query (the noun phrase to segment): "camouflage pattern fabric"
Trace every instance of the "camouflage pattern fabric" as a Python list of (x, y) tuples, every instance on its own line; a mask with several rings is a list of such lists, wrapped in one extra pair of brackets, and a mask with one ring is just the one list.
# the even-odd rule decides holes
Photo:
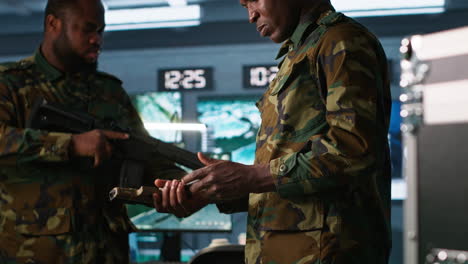
[[(72, 134), (26, 129), (25, 124), (31, 113), (31, 107), (37, 97), (42, 97), (49, 102), (61, 104), (71, 110), (85, 112), (97, 118), (117, 120), (120, 126), (132, 128), (134, 133), (146, 134), (142, 122), (117, 78), (101, 72), (64, 74), (50, 66), (38, 50), (34, 56), (17, 62), (0, 65), (0, 257), (0, 263), (128, 263), (128, 233), (134, 228), (128, 218), (124, 205), (117, 202), (108, 203), (108, 192), (118, 181), (118, 171), (110, 168), (112, 164), (96, 169), (83, 169), (71, 160), (67, 149)], [(156, 157), (153, 166), (154, 174), (147, 176), (166, 178), (176, 175), (181, 176), (182, 172), (169, 161)]]
[(277, 192), (250, 195), (249, 201), (246, 252), (246, 263), (251, 264), (319, 264), (387, 264), (391, 242), (389, 221), (390, 211), (390, 190), (391, 182), (389, 152), (387, 138), (391, 102), (386, 57), (378, 40), (362, 26), (342, 14), (334, 12), (332, 7), (328, 5), (319, 9), (306, 20), (299, 23), (292, 36), (281, 47), (278, 58), (284, 57), (276, 78), (257, 104), (261, 114), (262, 124), (257, 137), (256, 164), (270, 164), (270, 171), (274, 178)]

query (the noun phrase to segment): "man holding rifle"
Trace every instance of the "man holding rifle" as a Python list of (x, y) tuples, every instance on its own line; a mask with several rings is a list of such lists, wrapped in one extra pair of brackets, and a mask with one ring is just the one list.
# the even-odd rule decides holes
[[(17, 62), (0, 64), (0, 263), (128, 263), (128, 234), (133, 228), (122, 202), (108, 202), (108, 192), (115, 185), (119, 173), (106, 163), (113, 153), (112, 141), (128, 140), (129, 134), (99, 129), (77, 134), (25, 128), (26, 121), (30, 118), (33, 104), (39, 98), (43, 98), (48, 102), (64, 105), (78, 112), (86, 113), (97, 118), (118, 120), (119, 124), (141, 135), (147, 135), (141, 120), (121, 85), (121, 81), (114, 76), (97, 71), (97, 62), (101, 47), (104, 28), (104, 8), (100, 0), (49, 0), (45, 11), (44, 36), (42, 43), (33, 56)], [(155, 174), (147, 176), (167, 178), (180, 178), (184, 173), (170, 161), (156, 156), (152, 164)], [(84, 169), (74, 163), (82, 157), (92, 158), (94, 168)]]

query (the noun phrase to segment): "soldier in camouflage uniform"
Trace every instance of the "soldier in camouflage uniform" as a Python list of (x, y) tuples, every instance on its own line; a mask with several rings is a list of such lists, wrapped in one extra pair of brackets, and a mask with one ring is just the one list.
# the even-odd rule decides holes
[[(63, 263), (128, 263), (128, 232), (134, 230), (122, 203), (108, 201), (108, 194), (119, 175), (105, 167), (105, 160), (113, 154), (110, 140), (126, 140), (127, 134), (101, 130), (95, 130), (81, 134), (60, 133), (52, 131), (42, 131), (25, 128), (25, 123), (31, 115), (32, 104), (40, 96), (49, 102), (61, 104), (72, 110), (87, 113), (99, 119), (116, 119), (121, 126), (131, 128), (134, 133), (147, 135), (142, 123), (128, 96), (121, 85), (121, 81), (112, 75), (96, 71), (98, 55), (102, 41), (102, 33), (104, 26), (104, 8), (99, 0), (81, 0), (77, 1), (49, 0), (46, 12), (44, 40), (33, 56), (17, 62), (0, 64), (0, 259), (0, 263), (33, 263), (40, 264)], [(157, 177), (182, 176), (183, 172), (168, 161), (160, 158), (153, 165)], [(83, 169), (76, 166), (73, 161), (82, 156), (94, 158), (96, 168)]]
[[(269, 36), (275, 43), (283, 42), (277, 58), (282, 58), (277, 76), (257, 104), (263, 120), (258, 134), (255, 165), (249, 166), (231, 162), (209, 159), (199, 154), (200, 160), (207, 166), (184, 177), (182, 183), (201, 179), (190, 188), (195, 199), (187, 200), (183, 187), (154, 196), (156, 210), (180, 214), (189, 214), (207, 203), (217, 203), (221, 211), (229, 213), (248, 209), (246, 264), (319, 264), (387, 264), (391, 245), (390, 228), (390, 188), (391, 184), (389, 151), (387, 139), (390, 110), (390, 96), (386, 57), (378, 40), (361, 25), (340, 13), (336, 13), (328, 0), (239, 0), (247, 8), (250, 22), (255, 23), (261, 36)], [(166, 182), (158, 179), (155, 184), (161, 186)]]

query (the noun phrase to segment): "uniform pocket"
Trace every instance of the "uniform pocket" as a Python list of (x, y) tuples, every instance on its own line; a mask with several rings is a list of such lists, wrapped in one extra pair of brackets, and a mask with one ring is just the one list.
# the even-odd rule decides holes
[(282, 66), (281, 70), (279, 71), (274, 79), (270, 85), (270, 89), (269, 92), (270, 96), (276, 96), (279, 94), (291, 84), (297, 77), (299, 72), (297, 69), (303, 65), (303, 63), (306, 63), (306, 60), (301, 61), (297, 62), (292, 62), (288, 60), (286, 60)]
[[(295, 201), (283, 199), (276, 193), (265, 193), (263, 194), (251, 194), (249, 203), (251, 208), (249, 213), (259, 230), (266, 231), (315, 231), (323, 229), (323, 207), (322, 203), (313, 199), (307, 198)], [(256, 208), (258, 210), (251, 210)]]
[(71, 213), (69, 208), (38, 208), (34, 209), (27, 209), (19, 210), (16, 215), (16, 220), (15, 229), (18, 233), (26, 235), (57, 235), (66, 233), (70, 232), (71, 226)]

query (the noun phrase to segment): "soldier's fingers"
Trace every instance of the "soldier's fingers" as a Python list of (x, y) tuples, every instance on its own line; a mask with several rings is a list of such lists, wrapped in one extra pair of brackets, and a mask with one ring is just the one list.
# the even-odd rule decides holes
[(165, 213), (165, 212), (162, 208), (161, 202), (162, 204), (162, 199), (160, 195), (157, 193), (153, 193), (153, 203), (156, 210), (157, 211), (161, 213)]
[(106, 154), (108, 155), (107, 158), (110, 158), (111, 157), (113, 152), (113, 148), (112, 144), (111, 144), (108, 142), (106, 142)]
[(163, 188), (165, 185), (167, 181), (168, 180), (156, 179), (154, 182), (155, 186), (159, 188)]
[(173, 186), (172, 191), (172, 197), (174, 198), (173, 203), (173, 207), (177, 213), (178, 217), (185, 217), (186, 213), (185, 209), (179, 201), (180, 199), (178, 198), (179, 194), (178, 192), (179, 186), (180, 185), (182, 185), (181, 182), (177, 181), (177, 185)]
[(99, 166), (101, 162), (101, 158), (99, 153), (95, 153), (94, 156), (94, 166), (95, 168)]
[(109, 143), (107, 142), (102, 142), (102, 143), (98, 145), (96, 149), (94, 154), (95, 160), (95, 167), (99, 166), (103, 161), (110, 158), (111, 154), (111, 148)]
[(187, 194), (185, 189), (185, 185), (186, 186), (184, 182), (180, 182), (180, 183), (177, 189), (177, 195), (178, 203), (180, 204), (184, 204), (187, 199)]
[(193, 171), (182, 178), (182, 181), (185, 183), (189, 183), (196, 180), (200, 180), (204, 178), (208, 173), (208, 170), (205, 166), (204, 168), (198, 169)]
[(204, 180), (199, 180), (190, 185), (189, 189), (190, 193), (194, 194), (201, 191), (201, 190), (206, 189), (205, 183)]
[(197, 152), (197, 156), (200, 161), (205, 165), (207, 166), (213, 164), (215, 164), (219, 162), (222, 162), (222, 160), (218, 160), (216, 159), (210, 158), (206, 156), (202, 153), (201, 152)]
[(178, 203), (177, 193), (178, 185), (180, 184), (179, 181), (173, 181), (171, 187), (171, 201), (170, 201), (173, 212), (177, 217), (183, 217), (186, 215), (185, 211), (182, 206)]
[(129, 138), (129, 134), (120, 132), (113, 131), (107, 130), (102, 130), (102, 132), (105, 136), (106, 138), (111, 139), (123, 139), (121, 140), (127, 139)]
[(178, 202), (182, 209), (184, 214), (182, 215), (185, 217), (189, 215), (190, 215), (190, 213), (186, 208), (184, 205), (185, 204), (187, 200), (187, 196), (185, 188), (185, 184), (182, 182), (181, 182), (178, 187), (177, 190), (177, 196)]
[(172, 180), (170, 191), (170, 204), (172, 208), (177, 209), (177, 205), (178, 203), (177, 198), (177, 194), (176, 192), (178, 184), (179, 184), (178, 181), (174, 180), (173, 182)]
[(162, 205), (165, 210), (169, 210), (169, 206), (170, 192), (170, 181), (167, 181), (164, 186), (161, 192), (162, 194)]
[(111, 157), (112, 149), (111, 145), (108, 141), (104, 139), (104, 140), (100, 146), (99, 150), (102, 162), (103, 161), (109, 159)]

